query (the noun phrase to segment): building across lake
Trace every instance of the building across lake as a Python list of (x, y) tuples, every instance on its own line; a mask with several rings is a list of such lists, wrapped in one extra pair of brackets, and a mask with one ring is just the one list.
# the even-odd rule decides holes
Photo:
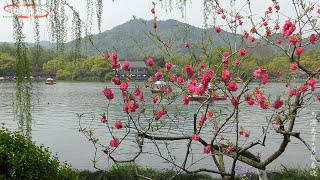
[[(129, 76), (134, 79), (146, 79), (154, 74), (148, 69), (148, 68), (145, 62), (146, 61), (140, 60), (127, 60), (129, 63), (129, 69), (125, 71), (119, 69), (118, 73), (120, 78), (125, 78)], [(121, 66), (125, 60), (120, 60), (120, 68)]]

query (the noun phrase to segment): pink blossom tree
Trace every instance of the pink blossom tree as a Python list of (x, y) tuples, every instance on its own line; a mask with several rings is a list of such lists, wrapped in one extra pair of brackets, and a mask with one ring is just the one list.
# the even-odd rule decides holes
[[(159, 157), (174, 167), (178, 173), (182, 172), (191, 173), (208, 172), (221, 175), (223, 179), (236, 179), (236, 166), (239, 161), (264, 172), (268, 165), (284, 153), (292, 138), (299, 139), (310, 151), (318, 162), (315, 152), (305, 140), (301, 138), (300, 132), (294, 130), (295, 125), (299, 119), (299, 113), (311, 103), (320, 103), (320, 95), (316, 85), (316, 79), (319, 75), (320, 67), (316, 69), (309, 69), (300, 62), (300, 58), (307, 48), (314, 46), (319, 39), (319, 29), (320, 25), (317, 20), (320, 16), (319, 3), (294, 0), (285, 8), (295, 12), (290, 16), (286, 16), (287, 12), (283, 11), (278, 0), (272, 0), (262, 14), (255, 14), (252, 1), (230, 1), (230, 3), (223, 3), (217, 0), (204, 1), (204, 16), (213, 19), (212, 34), (226, 42), (227, 49), (217, 52), (222, 61), (214, 63), (210, 53), (216, 47), (211, 44), (191, 42), (186, 34), (184, 46), (189, 52), (185, 57), (187, 65), (179, 66), (170, 55), (174, 53), (171, 44), (166, 42), (157, 32), (157, 11), (160, 6), (155, 3), (150, 12), (155, 17), (151, 32), (144, 32), (160, 44), (166, 58), (166, 63), (162, 70), (157, 69), (152, 58), (146, 58), (146, 63), (154, 75), (147, 80), (143, 86), (132, 79), (128, 71), (128, 78), (120, 79), (118, 68), (125, 72), (130, 66), (130, 60), (120, 65), (118, 56), (115, 51), (111, 56), (107, 53), (102, 55), (110, 62), (110, 68), (114, 69), (115, 75), (112, 81), (116, 88), (106, 87), (103, 92), (107, 102), (106, 112), (101, 115), (101, 123), (105, 124), (108, 130), (106, 137), (109, 141), (96, 139), (91, 130), (84, 128), (80, 125), (80, 129), (84, 134), (94, 145), (96, 151), (101, 150), (106, 154), (108, 158), (117, 163), (126, 162), (135, 162), (141, 155), (146, 154)], [(279, 70), (278, 75), (279, 83), (285, 90), (280, 94), (268, 94), (265, 90), (270, 82), (267, 67), (262, 65), (255, 68), (251, 77), (242, 77), (242, 66), (250, 54), (257, 48), (271, 47), (282, 52), (291, 64), (288, 68), (291, 73), (284, 74)], [(251, 127), (246, 124), (242, 115), (247, 111), (261, 111), (264, 116), (259, 115), (255, 118), (262, 130), (259, 134), (251, 134)], [(193, 148), (194, 144), (203, 146), (203, 156), (212, 160), (212, 168), (190, 168), (197, 164), (201, 164), (201, 159), (193, 161)], [(268, 136), (272, 131), (281, 139), (277, 149), (271, 149), (271, 154), (262, 157), (258, 152), (267, 147)], [(135, 154), (124, 159), (123, 155), (117, 155), (117, 151), (126, 143), (132, 140), (133, 134), (136, 147)], [(177, 159), (172, 155), (170, 148), (163, 148), (163, 144), (169, 143), (174, 144), (179, 141), (186, 142), (184, 148), (179, 150), (179, 154), (185, 158)], [(113, 101), (120, 102), (122, 107), (122, 115), (114, 119), (110, 118), (110, 107), (114, 105)], [(305, 79), (301, 81), (299, 85), (292, 83), (294, 73), (300, 71), (305, 75)], [(231, 43), (225, 36), (220, 35), (224, 31), (230, 32), (235, 36), (242, 36)], [(166, 84), (156, 93), (151, 94), (150, 90), (155, 90), (154, 81), (162, 81)], [(151, 146), (155, 148), (155, 152), (144, 152), (145, 146)], [(188, 112), (192, 111), (192, 116), (184, 115), (181, 108)], [(192, 127), (192, 132), (185, 130), (184, 126)], [(115, 91), (122, 93), (116, 100)], [(231, 166), (231, 170), (226, 169), (227, 163)], [(197, 53), (200, 48), (202, 56)], [(260, 177), (266, 179), (266, 175)]]

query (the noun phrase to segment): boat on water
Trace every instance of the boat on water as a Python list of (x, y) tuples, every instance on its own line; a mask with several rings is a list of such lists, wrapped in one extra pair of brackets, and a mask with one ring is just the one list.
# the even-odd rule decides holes
[(167, 84), (163, 81), (157, 81), (153, 84), (155, 85), (151, 91), (153, 93), (164, 93), (164, 88), (166, 85)]
[(209, 102), (215, 101), (226, 100), (227, 98), (228, 97), (224, 95), (220, 95), (216, 96), (213, 98), (211, 96), (207, 95), (188, 95), (190, 99), (190, 101), (194, 101), (203, 102), (207, 100)]
[(55, 80), (51, 78), (47, 78), (45, 84), (50, 85), (56, 84)]

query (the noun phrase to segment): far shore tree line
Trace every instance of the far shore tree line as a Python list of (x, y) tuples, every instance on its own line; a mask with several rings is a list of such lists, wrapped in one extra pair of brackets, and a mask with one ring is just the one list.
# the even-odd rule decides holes
[[(30, 47), (27, 52), (27, 55), (31, 61), (31, 68), (32, 76), (37, 77), (54, 77), (58, 80), (78, 80), (101, 81), (110, 80), (114, 73), (110, 69), (110, 62), (106, 61), (103, 57), (98, 55), (92, 56), (87, 56), (83, 55), (79, 58), (75, 60), (73, 52), (68, 51), (63, 55), (57, 54), (56, 51), (42, 48)], [(292, 72), (287, 67), (291, 64), (287, 60), (285, 56), (279, 55), (275, 55), (274, 58), (266, 62), (259, 58), (252, 56), (247, 56), (241, 67), (241, 72), (244, 73), (239, 75), (244, 78), (251, 76), (250, 72), (262, 65), (266, 65), (268, 69), (271, 78), (273, 77), (277, 77), (279, 72), (285, 75), (284, 78)], [(16, 67), (15, 48), (7, 44), (2, 44), (0, 47), (0, 77), (14, 76)], [(308, 51), (301, 56), (301, 64), (302, 64), (310, 69), (315, 69), (320, 66), (320, 48), (312, 49)], [(180, 67), (182, 74), (184, 70), (184, 67), (188, 61), (183, 57), (174, 56), (169, 58), (155, 57), (154, 59), (158, 67), (164, 69), (165, 62), (169, 62), (176, 65), (178, 72)], [(214, 54), (213, 59), (207, 59), (206, 61), (219, 65), (224, 47), (213, 49), (212, 54)], [(300, 78), (304, 73), (295, 72), (295, 77)], [(238, 58), (234, 57), (233, 61)], [(145, 61), (145, 59), (141, 59), (141, 61)], [(232, 63), (231, 66), (236, 64)]]

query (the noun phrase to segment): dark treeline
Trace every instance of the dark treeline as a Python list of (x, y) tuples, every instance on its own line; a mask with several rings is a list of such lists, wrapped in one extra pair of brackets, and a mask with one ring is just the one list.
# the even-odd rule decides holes
[[(45, 49), (41, 47), (29, 47), (27, 50), (27, 56), (31, 63), (31, 68), (32, 76), (37, 77), (54, 77), (61, 80), (87, 80), (102, 81), (111, 77), (112, 73), (110, 66), (110, 62), (105, 60), (102, 56), (97, 55), (88, 57), (86, 56), (80, 56), (76, 60), (73, 51), (67, 51), (62, 55), (53, 50)], [(247, 77), (252, 75), (251, 73), (258, 67), (262, 65), (266, 65), (270, 77), (275, 77), (278, 71), (282, 71), (284, 75), (292, 73), (289, 69), (290, 62), (288, 61), (286, 57), (280, 55), (266, 62), (262, 59), (251, 56), (247, 56), (243, 59), (236, 57), (229, 59), (229, 65), (234, 66), (233, 62), (236, 58), (240, 59), (242, 64), (240, 67), (242, 72), (246, 72), (241, 77)], [(13, 76), (15, 75), (16, 61), (15, 55), (16, 51), (12, 44), (4, 43), (0, 45), (0, 77)], [(315, 69), (320, 67), (320, 49), (312, 49), (303, 54), (301, 58), (301, 63), (311, 69)], [(154, 59), (159, 67), (164, 67), (165, 62), (170, 62), (178, 66), (177, 71), (183, 72), (187, 61), (184, 57), (172, 57), (164, 59), (164, 60), (160, 57)], [(213, 62), (213, 64), (217, 64), (221, 63), (221, 53), (225, 50), (222, 48), (216, 48), (200, 61), (206, 63)]]

